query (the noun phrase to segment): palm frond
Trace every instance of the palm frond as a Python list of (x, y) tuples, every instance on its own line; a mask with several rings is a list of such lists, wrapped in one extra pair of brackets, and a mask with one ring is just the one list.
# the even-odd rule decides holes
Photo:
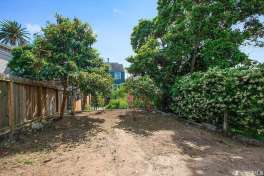
[(9, 44), (15, 46), (20, 45), (24, 45), (29, 42), (27, 41), (31, 38), (29, 37), (30, 33), (25, 29), (27, 28), (23, 28), (22, 25), (15, 21), (14, 21), (5, 20), (0, 22), (0, 41), (6, 44)]

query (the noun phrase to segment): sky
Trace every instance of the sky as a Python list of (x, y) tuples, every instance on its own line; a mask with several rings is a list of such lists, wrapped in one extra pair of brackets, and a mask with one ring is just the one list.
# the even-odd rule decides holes
[(53, 22), (55, 21), (54, 17), (55, 13), (72, 18), (77, 17), (90, 24), (97, 35), (97, 41), (95, 46), (99, 51), (102, 57), (109, 58), (111, 62), (118, 62), (128, 66), (128, 62), (124, 59), (133, 54), (130, 42), (130, 35), (134, 27), (138, 22), (142, 18), (150, 19), (156, 16), (156, 0), (7, 0), (1, 1), (0, 20), (15, 20), (20, 23), (32, 33), (39, 32), (42, 26), (46, 25), (47, 21)]
[[(157, 0), (6, 0), (1, 2), (0, 20), (14, 20), (22, 24), (32, 34), (40, 31), (41, 27), (46, 25), (47, 21), (54, 22), (54, 17), (55, 13), (72, 18), (77, 17), (90, 24), (97, 35), (97, 41), (95, 45), (103, 58), (110, 58), (110, 62), (118, 62), (124, 64), (127, 68), (128, 64), (125, 59), (133, 53), (130, 43), (130, 35), (135, 25), (137, 25), (138, 21), (143, 18), (148, 19), (155, 17), (157, 13), (156, 8), (157, 4)], [(253, 59), (264, 62), (264, 48), (246, 47), (241, 47), (241, 49)]]

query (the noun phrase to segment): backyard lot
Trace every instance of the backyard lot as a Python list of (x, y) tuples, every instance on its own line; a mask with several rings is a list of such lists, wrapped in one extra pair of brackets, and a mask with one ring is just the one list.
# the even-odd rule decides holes
[(156, 113), (135, 112), (126, 110), (116, 110), (103, 112), (77, 114), (75, 117), (71, 116), (66, 116), (63, 120), (52, 123), (46, 128), (40, 131), (25, 135), (20, 135), (19, 139), (14, 143), (10, 144), (6, 143), (1, 143), (0, 154), (0, 176), (46, 176), (50, 175), (61, 176), (75, 175), (86, 176), (129, 176), (136, 175), (140, 176), (171, 175), (185, 176), (204, 175), (210, 176), (227, 175), (235, 175), (242, 172), (246, 175), (253, 175), (248, 171), (260, 170), (264, 170), (264, 148), (243, 145), (232, 140), (188, 125), (175, 119), (175, 117), (171, 117)]

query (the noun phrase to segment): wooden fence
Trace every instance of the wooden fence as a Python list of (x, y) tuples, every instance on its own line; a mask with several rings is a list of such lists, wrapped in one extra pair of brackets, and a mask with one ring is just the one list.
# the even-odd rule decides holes
[(63, 91), (59, 83), (54, 82), (50, 82), (34, 81), (26, 79), (15, 77), (8, 76), (0, 74), (0, 135), (5, 133), (12, 132), (19, 128), (25, 124), (32, 121), (49, 117), (59, 112), (61, 104)]

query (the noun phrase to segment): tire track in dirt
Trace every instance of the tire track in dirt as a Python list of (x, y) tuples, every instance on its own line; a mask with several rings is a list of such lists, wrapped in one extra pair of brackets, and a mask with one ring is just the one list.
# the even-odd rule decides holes
[[(139, 136), (135, 134), (116, 127), (115, 126), (119, 124), (120, 120), (119, 118), (112, 118), (108, 119), (106, 116), (106, 120), (104, 124), (104, 128), (108, 133), (108, 141), (110, 153), (112, 154), (113, 160), (112, 162), (118, 176), (128, 175), (135, 176), (156, 176), (164, 175), (169, 176), (169, 175), (173, 176), (180, 172), (182, 176), (183, 175), (191, 175), (186, 166), (184, 160), (186, 156), (181, 156), (177, 150), (176, 146), (170, 143), (172, 141), (168, 141), (168, 136), (170, 136), (170, 133), (166, 133), (162, 136), (158, 133), (155, 139), (155, 134), (153, 137)], [(112, 116), (116, 116), (116, 117), (125, 115), (125, 112), (117, 114), (113, 112)]]
[[(113, 166), (111, 167), (115, 168), (116, 174), (118, 176), (129, 175), (134, 176), (141, 175), (139, 176), (149, 175), (153, 175), (152, 170), (154, 169), (153, 168), (150, 162), (146, 161), (146, 155), (142, 149), (141, 148), (134, 136), (128, 133), (121, 129), (118, 129), (114, 127), (118, 122), (118, 118), (110, 118), (105, 117), (104, 119), (106, 120), (104, 124), (103, 123), (103, 128), (107, 134), (106, 143), (108, 144), (107, 146), (109, 151), (111, 155), (112, 160), (110, 161)], [(124, 115), (123, 113), (120, 115)]]
[(117, 175), (119, 176), (128, 175), (142, 175), (140, 176), (149, 175), (153, 175), (152, 171), (153, 169), (151, 163), (146, 160), (147, 156), (146, 155), (136, 140), (133, 136), (127, 133), (122, 130), (117, 129), (113, 129), (113, 132), (112, 137), (109, 142), (110, 144), (110, 149), (114, 159), (114, 164), (117, 171)]

